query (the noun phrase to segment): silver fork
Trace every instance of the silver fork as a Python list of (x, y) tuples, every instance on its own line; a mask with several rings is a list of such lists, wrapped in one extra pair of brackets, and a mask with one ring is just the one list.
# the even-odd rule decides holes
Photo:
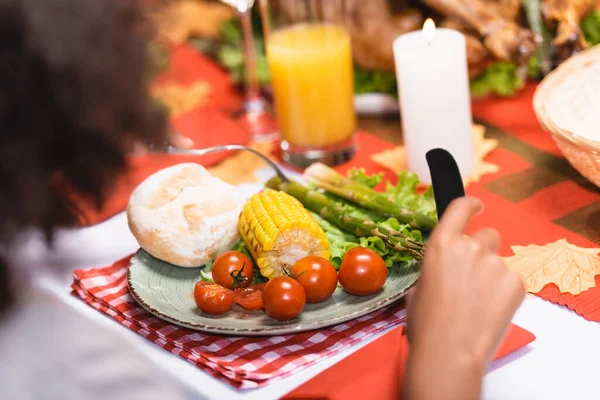
[(284, 174), (280, 167), (266, 156), (258, 151), (246, 146), (234, 144), (228, 145), (222, 145), (201, 149), (185, 149), (174, 147), (170, 145), (156, 146), (149, 143), (148, 147), (149, 153), (157, 153), (175, 155), (193, 155), (200, 156), (212, 153), (224, 151), (232, 151), (237, 150), (248, 151), (256, 155), (266, 162), (275, 172), (279, 178), (285, 182), (289, 182), (289, 178)]

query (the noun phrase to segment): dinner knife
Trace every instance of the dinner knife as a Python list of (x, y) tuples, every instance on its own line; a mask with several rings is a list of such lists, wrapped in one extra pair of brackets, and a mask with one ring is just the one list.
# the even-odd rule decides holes
[(434, 195), (438, 218), (440, 220), (450, 203), (457, 198), (465, 196), (465, 191), (461, 174), (455, 159), (448, 151), (440, 148), (430, 150), (425, 154), (430, 172)]

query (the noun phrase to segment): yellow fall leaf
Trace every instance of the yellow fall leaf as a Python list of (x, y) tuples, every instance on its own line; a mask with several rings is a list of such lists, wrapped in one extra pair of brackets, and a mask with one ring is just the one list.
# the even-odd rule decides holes
[(473, 140), (475, 161), (473, 170), (470, 176), (465, 179), (465, 186), (473, 182), (478, 182), (483, 175), (490, 173), (494, 173), (499, 171), (499, 166), (485, 161), (484, 158), (493, 150), (498, 147), (498, 141), (495, 139), (489, 139), (485, 138), (485, 127), (482, 125), (473, 125)]
[[(500, 168), (495, 164), (483, 161), (485, 157), (498, 146), (498, 140), (485, 138), (485, 126), (474, 124), (472, 129), (475, 161), (474, 169), (469, 177), (465, 178), (465, 186), (470, 183), (479, 181), (482, 176), (486, 174), (498, 172)], [(372, 155), (371, 160), (376, 163), (395, 172), (405, 171), (407, 167), (405, 146), (399, 146), (392, 149), (388, 149)], [(429, 185), (423, 184), (423, 188)]]
[(372, 161), (385, 168), (387, 168), (394, 172), (398, 172), (402, 171), (406, 169), (406, 152), (404, 146), (398, 146), (398, 147), (387, 149), (379, 153), (372, 154), (370, 158)]
[(191, 85), (185, 86), (178, 83), (171, 82), (152, 89), (151, 93), (154, 98), (166, 106), (169, 110), (171, 117), (175, 117), (181, 114), (192, 110), (206, 103), (211, 92), (211, 87), (208, 82), (200, 80), (195, 82)]
[[(216, 165), (208, 168), (208, 170), (212, 175), (221, 179), (231, 184), (236, 185), (247, 183), (251, 183), (260, 181), (259, 177), (256, 176), (256, 172), (267, 165), (266, 162), (254, 154), (242, 151), (228, 157)], [(274, 160), (272, 153), (275, 148), (275, 144), (271, 142), (252, 142), (249, 147), (256, 150)]]
[(540, 292), (547, 283), (555, 283), (562, 293), (578, 294), (595, 286), (595, 276), (600, 273), (600, 259), (598, 255), (600, 248), (584, 248), (568, 243), (565, 238), (542, 246), (535, 245), (523, 246), (511, 246), (515, 255), (504, 258), (508, 267), (520, 273), (529, 292), (534, 293)]
[(166, 8), (162, 9), (154, 15), (154, 23), (157, 28), (159, 38), (168, 40), (176, 44), (183, 43), (191, 37), (203, 37), (216, 38), (219, 36), (221, 27), (224, 22), (234, 17), (235, 13), (233, 8), (221, 3), (208, 1), (190, 0), (171, 1)]

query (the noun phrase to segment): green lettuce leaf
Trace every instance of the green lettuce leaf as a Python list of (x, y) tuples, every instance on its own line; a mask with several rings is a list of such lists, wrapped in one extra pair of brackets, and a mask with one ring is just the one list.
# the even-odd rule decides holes
[(330, 260), (337, 270), (339, 268), (345, 254), (353, 245), (358, 243), (357, 237), (351, 234), (346, 233), (334, 225), (330, 223), (314, 212), (310, 212), (314, 219), (321, 227), (325, 233), (330, 246)]
[[(416, 174), (407, 171), (397, 172), (398, 182), (394, 185), (386, 181), (386, 189), (384, 193), (404, 208), (429, 216), (433, 218), (437, 218), (434, 195), (432, 188), (428, 188), (423, 194), (418, 194), (417, 189), (419, 179)], [(371, 220), (378, 223), (383, 221), (382, 217), (374, 212), (358, 206), (349, 204), (344, 200), (334, 196), (330, 196), (338, 201), (339, 205), (345, 208), (346, 214), (359, 218)], [(353, 168), (347, 173), (347, 177), (353, 180), (364, 184), (372, 188), (377, 185), (383, 180), (384, 174), (382, 173), (369, 175), (362, 169)]]
[(223, 41), (231, 43), (237, 43), (241, 44), (243, 40), (243, 34), (240, 22), (237, 18), (234, 18), (223, 22), (220, 27), (220, 36)]
[(404, 208), (423, 214), (435, 219), (437, 218), (435, 203), (432, 187), (428, 188), (423, 194), (417, 194), (417, 186), (419, 182), (419, 177), (415, 174), (407, 171), (403, 171), (397, 174), (398, 180), (395, 186), (388, 182), (386, 188), (385, 193)]
[[(496, 62), (489, 67), (486, 71), (479, 76), (472, 79), (470, 83), (471, 94), (476, 97), (481, 97), (489, 95), (508, 96), (514, 96), (522, 89), (525, 83), (525, 79), (518, 74), (518, 69), (517, 65), (511, 62)], [(387, 94), (398, 97), (395, 73), (390, 71), (376, 71), (366, 70), (356, 66), (354, 68), (354, 85), (356, 94), (367, 93), (380, 93)], [(528, 67), (528, 71), (531, 77), (538, 77), (539, 74), (536, 68), (537, 59), (533, 59)]]
[(395, 73), (391, 71), (367, 70), (355, 65), (354, 68), (354, 88), (356, 94), (367, 93), (381, 93), (391, 95), (397, 98), (397, 87)]
[(592, 13), (584, 18), (581, 23), (581, 28), (585, 36), (587, 42), (592, 46), (600, 44), (600, 11), (594, 10)]
[[(387, 247), (381, 237), (358, 237), (344, 232), (336, 226), (328, 222), (315, 213), (311, 213), (325, 232), (330, 245), (331, 261), (335, 267), (339, 268), (346, 252), (352, 248), (360, 246), (368, 248), (379, 254), (384, 260), (388, 267), (401, 263), (409, 262), (414, 258), (406, 252), (398, 252)], [(434, 196), (431, 187), (420, 196), (417, 192), (417, 186), (419, 180), (416, 174), (404, 171), (398, 174), (398, 181), (394, 186), (387, 181), (385, 193), (405, 208), (425, 214), (433, 218), (437, 218)], [(401, 232), (416, 241), (423, 242), (422, 233), (398, 222), (395, 218), (386, 218), (364, 208), (349, 204), (344, 200), (328, 194), (330, 198), (336, 200), (339, 206), (343, 207), (346, 215), (366, 220), (370, 220), (385, 228)], [(372, 187), (380, 183), (383, 178), (383, 174), (368, 175), (364, 170), (352, 169), (346, 174), (349, 178), (360, 182)]]
[[(387, 247), (381, 238), (375, 236), (358, 238), (341, 230), (341, 229), (325, 220), (317, 214), (311, 212), (312, 216), (323, 229), (330, 245), (330, 261), (338, 270), (346, 253), (346, 252), (355, 247), (364, 247), (373, 250), (383, 258), (388, 268), (398, 264), (410, 262), (413, 259), (411, 255), (406, 252), (398, 252)], [(381, 223), (384, 228), (397, 230), (418, 241), (423, 240), (420, 230), (412, 230), (406, 225), (401, 225), (395, 218), (391, 218)]]
[(367, 175), (364, 168), (352, 168), (347, 174), (348, 178), (372, 188), (378, 185), (382, 181), (384, 177), (384, 173), (375, 174), (371, 175)]
[[(380, 237), (368, 237), (366, 238), (359, 238), (360, 246), (369, 248), (379, 254), (384, 260), (388, 268), (394, 265), (394, 264), (410, 262), (413, 258), (408, 252), (399, 252), (392, 249), (388, 248)], [(403, 233), (416, 241), (422, 241), (423, 239), (420, 231), (410, 229), (408, 225), (402, 225), (394, 218), (389, 218), (388, 220), (379, 224), (381, 226), (385, 228), (395, 230)]]
[(492, 64), (487, 70), (477, 77), (471, 80), (470, 85), (471, 94), (476, 97), (481, 97), (489, 95), (510, 96), (515, 96), (524, 85), (526, 81), (518, 75), (518, 68), (515, 63), (502, 61)]
[(536, 53), (529, 61), (527, 66), (528, 70), (528, 75), (530, 78), (537, 79), (542, 77), (543, 76), (543, 72), (541, 66), (539, 57)]

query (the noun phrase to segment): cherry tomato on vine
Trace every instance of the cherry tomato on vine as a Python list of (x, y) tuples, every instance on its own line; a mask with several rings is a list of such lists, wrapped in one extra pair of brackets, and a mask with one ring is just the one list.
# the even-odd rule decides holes
[(212, 276), (215, 283), (230, 289), (249, 287), (252, 281), (254, 273), (252, 261), (243, 253), (236, 251), (228, 251), (218, 256), (216, 260), (214, 261), (212, 269)]
[(195, 284), (194, 291), (194, 300), (199, 309), (208, 314), (216, 315), (225, 313), (232, 308), (235, 298), (233, 291), (212, 282), (200, 281)]
[(387, 278), (388, 272), (385, 262), (382, 257), (372, 250), (361, 247), (355, 247), (347, 252), (343, 260), (339, 270), (339, 281), (345, 291), (351, 294), (358, 295), (370, 295), (375, 293), (383, 287)]
[(299, 260), (293, 267), (291, 271), (291, 276), (297, 280), (302, 286), (306, 293), (306, 299), (307, 303), (318, 303), (324, 301), (330, 297), (336, 289), (338, 280), (337, 272), (332, 264), (327, 260), (321, 257), (315, 256), (308, 256)]
[(285, 321), (293, 320), (303, 311), (306, 301), (306, 295), (302, 286), (293, 278), (285, 276), (281, 276), (272, 279), (266, 284), (263, 293), (263, 302), (266, 313), (271, 317), (278, 320)]

